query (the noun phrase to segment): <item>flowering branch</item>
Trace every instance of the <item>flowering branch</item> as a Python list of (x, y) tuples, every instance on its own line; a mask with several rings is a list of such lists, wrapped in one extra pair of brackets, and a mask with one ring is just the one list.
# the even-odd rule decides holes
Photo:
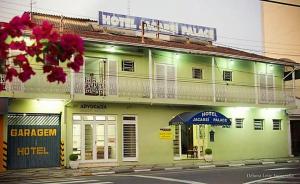
[[(46, 21), (39, 25), (34, 24), (30, 19), (29, 13), (25, 13), (20, 17), (16, 16), (8, 23), (6, 23), (0, 27), (0, 74), (5, 74), (5, 80), (11, 82), (15, 77), (19, 78), (23, 83), (29, 80), (32, 76), (36, 74), (30, 63), (34, 61), (42, 64), (43, 72), (47, 74), (47, 80), (51, 82), (65, 83), (66, 79), (66, 74), (64, 70), (59, 64), (66, 62), (66, 66), (72, 69), (76, 72), (79, 72), (80, 68), (83, 64), (83, 54), (84, 50), (83, 41), (79, 36), (72, 34), (59, 34), (53, 29), (53, 25)], [(30, 39), (26, 40), (23, 36), (25, 30), (31, 30)], [(0, 91), (4, 90), (4, 84), (0, 84)], [(12, 56), (9, 54), (18, 52), (18, 54)], [(10, 59), (14, 62), (6, 62)]]

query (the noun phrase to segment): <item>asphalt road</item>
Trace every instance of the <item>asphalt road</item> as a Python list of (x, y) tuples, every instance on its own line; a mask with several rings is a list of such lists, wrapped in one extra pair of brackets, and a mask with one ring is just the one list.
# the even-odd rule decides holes
[(289, 164), (263, 165), (257, 166), (231, 167), (223, 167), (200, 169), (173, 170), (167, 171), (163, 171), (143, 172), (123, 174), (103, 175), (79, 177), (65, 178), (34, 179), (15, 182), (5, 182), (8, 184), (23, 183), (28, 183), (38, 184), (36, 183), (51, 184), (57, 183), (60, 184), (83, 184), (87, 183), (92, 184), (142, 184), (173, 184), (177, 183), (200, 184), (239, 184), (243, 183), (247, 184), (258, 183), (265, 183), (300, 184), (300, 163), (291, 163)]

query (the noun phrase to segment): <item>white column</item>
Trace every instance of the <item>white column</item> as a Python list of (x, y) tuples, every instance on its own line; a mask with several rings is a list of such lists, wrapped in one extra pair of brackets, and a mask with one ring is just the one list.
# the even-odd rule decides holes
[(148, 61), (149, 65), (149, 85), (150, 99), (154, 98), (153, 97), (153, 65), (152, 56), (152, 52), (150, 48), (149, 51), (149, 55), (148, 53), (149, 57), (149, 63)]
[(215, 104), (216, 100), (216, 87), (215, 72), (215, 58), (213, 55), (212, 60), (212, 83), (213, 97), (213, 101)]
[(292, 87), (293, 97), (294, 102), (296, 97), (295, 92), (295, 68), (292, 74)]
[(255, 103), (258, 104), (258, 87), (257, 78), (258, 78), (256, 66), (256, 62), (254, 62), (254, 80), (255, 94)]

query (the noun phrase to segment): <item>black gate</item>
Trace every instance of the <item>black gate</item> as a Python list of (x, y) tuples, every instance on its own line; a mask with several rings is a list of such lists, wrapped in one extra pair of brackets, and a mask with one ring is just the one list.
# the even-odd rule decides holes
[(295, 156), (300, 156), (300, 120), (292, 120), (290, 121), (291, 125), (291, 134), (292, 150), (292, 154)]
[(61, 114), (35, 114), (31, 113), (27, 114), (18, 114), (14, 113), (8, 115), (8, 169), (34, 168), (51, 167), (56, 167), (60, 166), (60, 145), (61, 131), (60, 124)]

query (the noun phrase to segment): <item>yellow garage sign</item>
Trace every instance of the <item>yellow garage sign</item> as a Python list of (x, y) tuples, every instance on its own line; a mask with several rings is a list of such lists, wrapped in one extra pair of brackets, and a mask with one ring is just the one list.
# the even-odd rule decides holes
[(167, 127), (168, 128), (160, 128), (160, 139), (164, 139), (171, 140), (172, 138), (172, 132), (171, 128)]

